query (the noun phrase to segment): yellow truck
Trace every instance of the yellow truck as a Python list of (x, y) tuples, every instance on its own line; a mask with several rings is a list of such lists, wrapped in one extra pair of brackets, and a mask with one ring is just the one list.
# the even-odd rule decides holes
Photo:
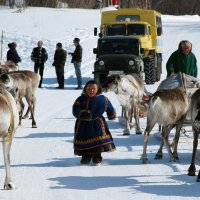
[[(138, 39), (139, 45), (137, 43), (137, 47), (132, 48), (138, 48), (139, 53), (138, 57), (142, 58), (144, 67), (140, 67), (140, 70), (143, 70), (143, 72), (139, 72), (144, 75), (144, 81), (148, 84), (153, 84), (160, 80), (161, 75), (162, 71), (162, 27), (161, 14), (153, 10), (148, 10), (132, 8), (128, 9), (123, 9), (108, 11), (103, 11), (101, 15), (101, 21), (99, 37), (100, 36), (97, 46), (93, 51), (97, 56), (97, 60), (95, 63), (95, 65), (99, 65), (98, 64), (99, 56), (102, 61), (101, 53), (99, 53), (103, 51), (100, 49), (102, 44), (102, 40), (108, 40), (108, 38), (116, 37), (121, 36), (120, 39), (127, 38), (125, 37), (131, 38)], [(103, 76), (101, 72), (95, 69), (96, 68), (100, 69), (99, 66), (96, 67), (94, 66), (94, 73), (95, 77)], [(109, 72), (106, 72), (103, 77), (109, 75)], [(116, 66), (117, 70), (115, 71), (119, 71), (120, 66)], [(122, 51), (117, 54), (127, 54)], [(103, 66), (105, 68), (109, 70), (109, 66)], [(95, 29), (95, 35), (97, 35), (97, 29)], [(118, 59), (119, 55), (115, 55)], [(130, 73), (125, 70), (125, 73)], [(107, 55), (107, 59), (110, 57)], [(125, 68), (128, 66), (122, 66)], [(122, 57), (125, 58), (125, 55)], [(113, 54), (111, 57), (113, 58)], [(107, 63), (106, 61), (103, 63)], [(128, 61), (125, 63), (129, 63)], [(129, 55), (130, 58), (130, 52)], [(120, 70), (123, 71), (123, 69)]]

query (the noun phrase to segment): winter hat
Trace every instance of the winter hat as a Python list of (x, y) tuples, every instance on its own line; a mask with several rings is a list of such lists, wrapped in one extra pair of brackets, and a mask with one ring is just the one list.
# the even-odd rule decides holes
[(74, 38), (74, 40), (73, 41), (77, 43), (81, 42), (80, 41), (80, 39), (78, 38)]
[(11, 43), (13, 48), (16, 48), (17, 47), (17, 43), (15, 42), (13, 42)]
[(57, 47), (62, 48), (62, 43), (57, 43)]
[(12, 43), (9, 43), (8, 46), (10, 48), (12, 48)]

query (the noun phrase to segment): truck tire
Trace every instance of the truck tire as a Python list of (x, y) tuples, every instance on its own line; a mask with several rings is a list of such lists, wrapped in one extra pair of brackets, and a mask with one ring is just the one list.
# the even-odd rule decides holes
[(162, 70), (162, 61), (161, 56), (157, 55), (157, 62), (156, 75), (156, 80), (157, 82), (160, 81)]
[(155, 61), (154, 57), (147, 57), (145, 58), (144, 59), (144, 66), (145, 80), (146, 84), (154, 84), (156, 81), (156, 74), (155, 65)]

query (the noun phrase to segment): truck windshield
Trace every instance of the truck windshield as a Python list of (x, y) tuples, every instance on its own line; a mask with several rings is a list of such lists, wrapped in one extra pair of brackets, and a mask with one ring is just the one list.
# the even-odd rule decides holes
[(107, 28), (107, 34), (108, 36), (119, 35), (126, 35), (126, 26), (123, 24), (116, 24), (114, 25), (109, 25)]
[(100, 55), (109, 54), (128, 54), (139, 55), (139, 41), (137, 40), (124, 39), (122, 40), (117, 39), (113, 39), (111, 40), (101, 40), (99, 43), (99, 51)]
[(128, 24), (127, 27), (127, 34), (130, 35), (146, 35), (147, 34), (146, 31), (145, 25), (141, 24)]

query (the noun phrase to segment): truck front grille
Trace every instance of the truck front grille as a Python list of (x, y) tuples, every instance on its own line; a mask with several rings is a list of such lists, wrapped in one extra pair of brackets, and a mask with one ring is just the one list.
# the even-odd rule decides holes
[(125, 60), (119, 60), (115, 59), (117, 60), (108, 60), (106, 66), (107, 69), (110, 70), (123, 70), (127, 69), (127, 64)]

